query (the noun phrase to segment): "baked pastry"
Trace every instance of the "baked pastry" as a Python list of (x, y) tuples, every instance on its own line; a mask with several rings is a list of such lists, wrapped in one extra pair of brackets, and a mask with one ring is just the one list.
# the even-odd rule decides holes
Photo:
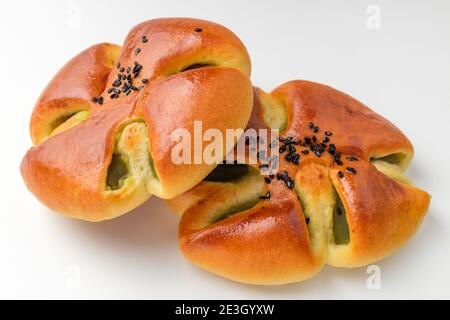
[(208, 177), (197, 186), (167, 203), (182, 215), (179, 230), (179, 244), (184, 255), (193, 263), (214, 273), (239, 282), (268, 285), (295, 282), (309, 278), (319, 271), (325, 263), (338, 267), (356, 267), (370, 264), (391, 254), (407, 241), (417, 230), (428, 209), (430, 198), (429, 194), (415, 187), (403, 173), (408, 166), (413, 155), (413, 147), (403, 133), (388, 121), (351, 97), (328, 86), (306, 81), (292, 81), (282, 85), (269, 94), (255, 88), (254, 110), (249, 124), (250, 128), (280, 128), (280, 163), (278, 173), (270, 176), (260, 175), (258, 165), (234, 164), (219, 165)]
[(229, 30), (215, 23), (194, 19), (173, 19), (149, 20), (134, 27), (128, 35), (122, 47), (105, 43), (92, 46), (75, 57), (60, 70), (41, 95), (32, 114), (30, 126), (31, 137), (35, 146), (28, 151), (21, 165), (21, 173), (30, 191), (50, 209), (72, 217), (93, 221), (113, 218), (130, 210), (147, 200), (153, 194), (163, 198), (174, 197), (197, 184), (214, 168), (215, 164), (175, 164), (171, 159), (172, 148), (177, 142), (170, 138), (174, 129), (183, 128), (192, 134), (195, 119), (202, 121), (202, 129), (215, 128), (219, 130), (245, 128), (251, 113), (253, 94), (249, 78), (251, 66), (248, 53), (240, 40)]

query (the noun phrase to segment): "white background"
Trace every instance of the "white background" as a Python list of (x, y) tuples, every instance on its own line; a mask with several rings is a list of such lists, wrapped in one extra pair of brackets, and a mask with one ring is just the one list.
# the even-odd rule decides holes
[[(285, 298), (292, 299), (325, 298), (450, 298), (450, 216), (448, 207), (450, 172), (450, 1), (294, 1), (130, 1), (56, 1), (3, 1), (0, 10), (1, 163), (0, 206), (0, 298)], [(203, 18), (225, 24), (239, 35), (249, 50), (253, 64), (252, 82), (267, 91), (290, 79), (307, 79), (329, 84), (356, 97), (393, 122), (409, 136), (415, 146), (416, 156), (408, 173), (415, 183), (433, 195), (430, 212), (416, 236), (399, 252), (377, 264), (381, 269), (381, 290), (370, 290), (366, 284), (366, 268), (349, 270), (325, 267), (319, 275), (303, 283), (274, 287), (251, 286), (234, 283), (203, 271), (189, 264), (177, 250), (177, 217), (156, 197), (133, 212), (115, 220), (96, 224), (73, 220), (52, 213), (38, 202), (26, 189), (18, 171), (21, 158), (31, 145), (28, 133), (28, 123), (32, 108), (39, 94), (58, 69), (74, 55), (94, 43), (106, 41), (120, 44), (132, 26), (148, 18), (182, 16)], [(367, 9), (373, 4), (380, 10), (380, 29), (373, 29)]]

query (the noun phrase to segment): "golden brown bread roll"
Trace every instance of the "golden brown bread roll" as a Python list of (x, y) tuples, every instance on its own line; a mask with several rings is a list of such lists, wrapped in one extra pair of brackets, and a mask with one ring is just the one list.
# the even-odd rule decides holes
[(403, 174), (413, 155), (412, 145), (399, 129), (353, 98), (328, 86), (306, 81), (293, 81), (282, 85), (268, 94), (256, 88), (254, 110), (249, 124), (250, 128), (280, 128), (280, 168), (276, 176), (261, 176), (258, 167), (241, 164), (220, 164), (201, 184), (167, 203), (182, 215), (179, 230), (180, 247), (185, 256), (195, 264), (214, 273), (239, 282), (268, 285), (295, 282), (309, 278), (319, 271), (325, 263), (339, 267), (357, 267), (372, 263), (393, 253), (415, 233), (428, 209), (430, 197), (427, 193), (415, 187)]
[(171, 151), (176, 142), (169, 137), (176, 128), (184, 128), (192, 133), (194, 120), (201, 120), (203, 129), (216, 128), (223, 132), (228, 128), (245, 128), (251, 113), (253, 94), (249, 78), (251, 66), (248, 54), (242, 42), (229, 30), (217, 24), (199, 19), (155, 19), (140, 24), (131, 30), (122, 47), (111, 44), (97, 44), (82, 52), (66, 64), (52, 80), (39, 98), (32, 115), (30, 126), (31, 136), (35, 146), (28, 151), (21, 165), (21, 173), (30, 191), (50, 209), (73, 217), (93, 221), (113, 218), (134, 208), (149, 198), (151, 194), (164, 198), (171, 198), (191, 188), (203, 179), (216, 166), (205, 164), (174, 164), (171, 160)]

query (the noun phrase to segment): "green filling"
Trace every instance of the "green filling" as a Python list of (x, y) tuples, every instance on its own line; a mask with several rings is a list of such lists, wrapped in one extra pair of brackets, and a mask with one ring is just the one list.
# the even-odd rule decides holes
[(71, 124), (68, 128), (84, 121), (89, 117), (89, 111), (85, 110), (84, 111), (80, 111), (68, 113), (58, 118), (51, 123), (51, 133), (58, 129), (60, 126), (67, 122), (71, 122)]
[(263, 110), (263, 115), (265, 123), (267, 123), (270, 128), (275, 129), (282, 131), (286, 129), (288, 121), (288, 116), (285, 104), (281, 101), (274, 99), (269, 95), (265, 94), (260, 94), (260, 100), (261, 106)]
[(335, 196), (336, 200), (336, 205), (335, 209), (333, 213), (333, 232), (335, 244), (348, 244), (350, 240), (350, 237), (348, 223), (346, 217), (346, 212), (343, 204), (340, 198), (336, 192)]
[(253, 207), (258, 204), (259, 200), (259, 198), (255, 198), (247, 201), (243, 203), (241, 203), (237, 205), (232, 206), (229, 208), (223, 213), (215, 217), (211, 220), (211, 224), (213, 224), (229, 218), (234, 215), (240, 213)]
[(244, 164), (219, 164), (203, 181), (218, 182), (230, 182), (239, 179), (248, 174), (250, 170), (248, 166)]
[(77, 113), (78, 112), (72, 112), (74, 113), (69, 113), (58, 118), (52, 122), (51, 127), (52, 131), (62, 124), (63, 123), (70, 119), (71, 117)]
[(383, 161), (376, 160), (371, 162), (376, 168), (379, 171), (388, 177), (399, 182), (405, 183), (405, 184), (413, 186), (413, 184), (407, 177), (403, 175), (401, 170), (399, 166), (397, 165), (388, 163)]
[(106, 180), (108, 188), (112, 190), (116, 190), (120, 189), (123, 185), (125, 179), (128, 175), (129, 171), (127, 166), (127, 162), (122, 155), (117, 154), (113, 154), (111, 162), (108, 168), (107, 176)]
[(204, 180), (209, 182), (230, 183), (235, 184), (229, 188), (239, 188), (239, 192), (232, 200), (234, 202), (227, 207), (219, 209), (211, 218), (210, 224), (213, 224), (229, 218), (234, 215), (239, 214), (253, 207), (258, 204), (260, 200), (259, 197), (264, 188), (264, 184), (260, 178), (259, 171), (250, 166), (243, 164), (228, 164), (224, 163), (217, 166)]
[[(306, 207), (304, 201), (301, 196), (301, 194), (297, 196), (297, 198), (299, 202), (300, 206), (302, 209), (302, 210), (305, 220), (306, 221), (310, 219), (310, 217), (308, 217)], [(306, 224), (308, 231), (309, 235), (311, 235), (310, 224), (311, 223), (306, 223)]]
[(151, 173), (155, 179), (159, 179), (155, 168), (153, 159), (150, 153), (149, 156), (149, 162)]
[(404, 154), (400, 153), (395, 153), (379, 158), (373, 158), (372, 157), (371, 162), (376, 161), (383, 161), (391, 164), (395, 164), (398, 165), (404, 160), (405, 156)]
[(208, 67), (212, 67), (216, 66), (216, 65), (209, 63), (197, 63), (195, 64), (189, 65), (189, 66), (181, 70), (181, 72), (182, 72), (195, 69), (203, 68)]

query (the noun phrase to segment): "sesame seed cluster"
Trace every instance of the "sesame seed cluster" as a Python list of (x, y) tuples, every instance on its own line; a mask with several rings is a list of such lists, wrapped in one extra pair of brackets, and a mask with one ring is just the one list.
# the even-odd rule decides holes
[[(342, 153), (338, 152), (338, 149), (334, 143), (332, 143), (333, 131), (325, 131), (323, 136), (319, 138), (320, 127), (312, 122), (309, 122), (308, 127), (311, 130), (312, 134), (299, 139), (297, 139), (291, 136), (283, 137), (279, 137), (279, 147), (278, 151), (281, 157), (281, 159), (294, 165), (300, 165), (301, 159), (313, 156), (320, 158), (327, 154), (332, 160), (335, 165), (342, 167), (342, 169), (337, 172), (338, 177), (342, 179), (345, 175), (344, 172), (354, 175), (358, 171), (353, 167), (344, 163), (358, 161), (358, 157), (353, 155), (347, 156), (343, 159)], [(265, 183), (270, 184), (274, 178), (279, 181), (283, 181), (288, 189), (293, 189), (295, 184), (294, 179), (290, 177), (287, 171), (283, 171), (275, 174), (270, 174), (264, 178)], [(266, 191), (259, 199), (266, 200), (271, 198), (271, 191)], [(258, 159), (265, 156), (259, 153), (258, 153)], [(268, 166), (266, 165), (261, 165), (260, 168)]]

